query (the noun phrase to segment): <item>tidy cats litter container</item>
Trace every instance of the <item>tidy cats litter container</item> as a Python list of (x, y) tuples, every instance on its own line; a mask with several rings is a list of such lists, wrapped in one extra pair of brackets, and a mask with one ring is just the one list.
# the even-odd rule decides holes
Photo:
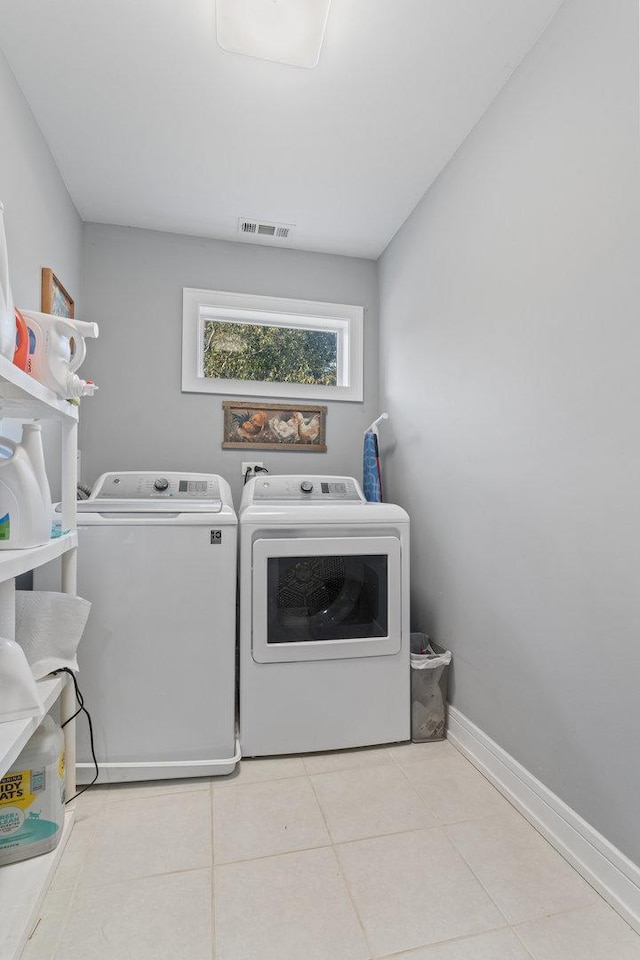
[(436, 651), (431, 644), (428, 636), (421, 633), (410, 633), (411, 698), (411, 738), (414, 743), (444, 739), (445, 733), (448, 671), (452, 656), (450, 651)]
[(0, 779), (0, 866), (47, 853), (56, 847), (61, 838), (64, 820), (64, 737), (61, 729), (50, 717), (46, 716), (13, 765), (12, 769)]

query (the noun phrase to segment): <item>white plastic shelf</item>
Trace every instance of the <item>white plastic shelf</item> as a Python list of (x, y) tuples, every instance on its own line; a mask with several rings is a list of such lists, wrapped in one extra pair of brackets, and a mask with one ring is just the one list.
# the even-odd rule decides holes
[(2, 922), (0, 926), (0, 957), (4, 960), (19, 960), (38, 919), (39, 911), (60, 859), (65, 845), (71, 832), (75, 813), (67, 807), (62, 836), (58, 846), (49, 853), (13, 864), (0, 867), (0, 903), (2, 907)]
[(17, 367), (6, 358), (0, 354), (0, 400), (1, 416), (15, 418), (33, 418), (50, 417), (78, 421), (78, 407), (59, 397), (28, 374)]
[[(72, 595), (76, 593), (77, 534), (75, 530), (78, 407), (60, 397), (0, 355), (0, 418), (57, 420), (61, 425), (61, 479), (64, 523), (72, 532), (38, 547), (24, 550), (0, 550), (0, 620), (6, 635), (11, 637), (15, 614), (15, 577), (62, 556), (62, 590)], [(50, 853), (18, 863), (0, 867), (0, 960), (18, 960), (38, 918), (38, 913), (73, 825), (73, 811), (65, 814), (64, 831), (58, 847)], [(42, 720), (42, 715), (24, 720), (0, 723), (0, 776), (10, 769), (18, 755)], [(72, 718), (75, 708), (72, 685), (66, 675), (39, 681), (38, 686), (44, 709), (47, 713), (59, 698), (61, 718)], [(67, 789), (68, 796), (75, 792), (75, 723), (72, 719), (64, 728)]]
[(0, 582), (8, 580), (34, 569), (59, 557), (70, 550), (77, 547), (77, 532), (71, 532), (37, 547), (24, 549), (8, 550), (0, 550)]
[[(0, 777), (5, 774), (42, 721), (42, 714), (35, 717), (19, 720), (0, 722)], [(60, 695), (69, 676), (65, 674), (38, 681), (37, 685), (38, 691), (45, 713), (49, 711)], [(0, 904), (3, 899), (0, 895)], [(4, 957), (1, 952), (0, 957)]]

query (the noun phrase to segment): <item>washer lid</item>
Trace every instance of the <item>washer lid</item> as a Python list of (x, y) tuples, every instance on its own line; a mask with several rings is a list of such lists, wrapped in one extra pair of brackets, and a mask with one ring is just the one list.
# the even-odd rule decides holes
[(76, 503), (78, 514), (117, 514), (121, 515), (128, 514), (166, 514), (177, 515), (198, 513), (203, 514), (216, 514), (222, 512), (224, 505), (222, 500), (202, 501), (183, 501), (176, 498), (172, 499), (148, 499), (140, 498), (136, 499), (95, 498), (82, 501)]

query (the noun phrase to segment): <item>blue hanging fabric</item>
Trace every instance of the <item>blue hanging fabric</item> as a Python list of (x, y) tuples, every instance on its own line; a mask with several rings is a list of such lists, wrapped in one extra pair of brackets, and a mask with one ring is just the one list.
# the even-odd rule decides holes
[(363, 490), (366, 500), (370, 502), (381, 502), (382, 496), (378, 440), (377, 433), (372, 430), (368, 430), (364, 435), (363, 458)]

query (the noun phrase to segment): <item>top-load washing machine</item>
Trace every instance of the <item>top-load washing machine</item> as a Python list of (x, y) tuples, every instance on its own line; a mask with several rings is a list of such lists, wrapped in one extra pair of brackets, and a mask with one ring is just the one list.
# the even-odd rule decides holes
[(252, 479), (245, 485), (240, 511), (240, 737), (243, 756), (310, 752), (408, 740), (410, 736), (409, 607), (409, 516), (397, 505), (367, 502), (356, 480), (346, 477), (266, 475)]
[[(106, 473), (97, 480), (89, 500), (78, 502), (79, 565), (78, 593), (93, 603), (88, 623), (78, 650), (79, 685), (92, 718), (101, 782), (221, 775), (232, 772), (239, 757), (235, 734), (235, 688), (237, 520), (227, 482), (217, 475), (166, 472)], [(85, 722), (77, 721), (78, 782), (90, 780), (94, 770)], [(40, 573), (35, 585), (40, 589), (54, 589), (50, 573)]]

